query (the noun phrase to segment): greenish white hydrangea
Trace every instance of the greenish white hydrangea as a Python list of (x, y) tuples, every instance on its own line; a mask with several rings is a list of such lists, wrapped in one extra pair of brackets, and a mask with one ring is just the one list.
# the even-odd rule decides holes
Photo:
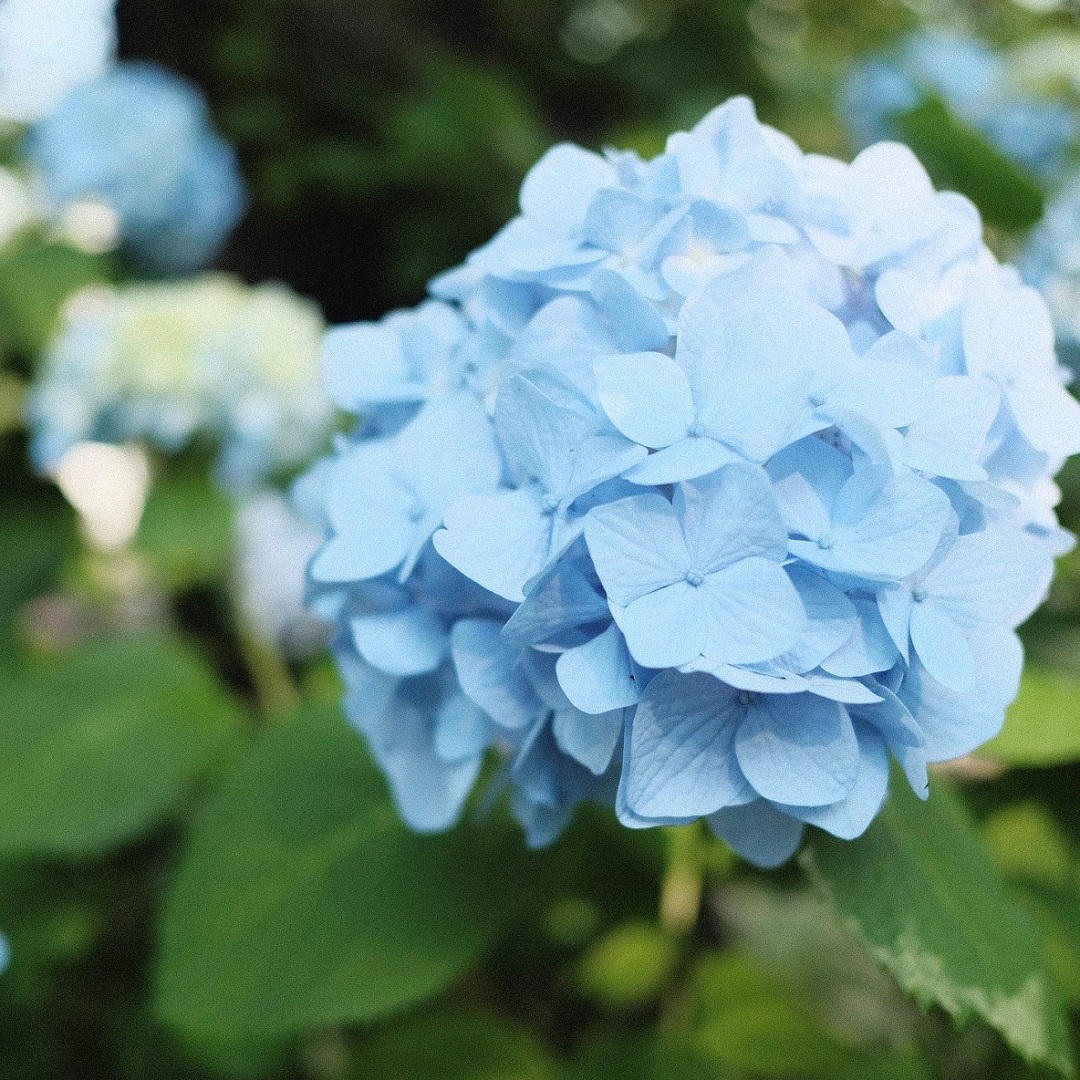
[(70, 302), (63, 325), (45, 360), (42, 376), (29, 397), (28, 418), (33, 431), (33, 455), (38, 466), (49, 470), (73, 444), (89, 439), (110, 442), (144, 439), (167, 453), (177, 451), (201, 434), (220, 443), (219, 477), (230, 490), (246, 490), (268, 475), (301, 465), (321, 447), (333, 422), (333, 409), (321, 387), (317, 368), (323, 321), (317, 306), (275, 282), (250, 288), (230, 277), (213, 275), (181, 283), (138, 285), (119, 290), (97, 288), (80, 293)]

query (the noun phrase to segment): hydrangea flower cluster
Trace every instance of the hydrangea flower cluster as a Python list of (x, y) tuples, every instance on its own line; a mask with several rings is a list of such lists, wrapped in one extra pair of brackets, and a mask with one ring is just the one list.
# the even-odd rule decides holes
[(318, 308), (282, 285), (270, 283), (251, 288), (226, 276), (207, 276), (186, 282), (131, 286), (122, 290), (92, 289), (76, 296), (69, 304), (66, 321), (44, 361), (44, 370), (29, 399), (28, 420), (33, 430), (32, 454), (38, 467), (49, 470), (75, 443), (89, 439), (113, 443), (142, 438), (171, 454), (199, 435), (207, 435), (221, 443), (218, 476), (229, 489), (245, 490), (275, 471), (294, 468), (309, 461), (326, 440), (335, 414), (317, 375), (323, 322)]
[(213, 128), (203, 96), (195, 86), (157, 66), (142, 62), (117, 65), (101, 78), (74, 89), (57, 108), (30, 130), (26, 155), (38, 171), (46, 202), (57, 214), (70, 204), (89, 200), (100, 201), (117, 215), (120, 240), (133, 258), (148, 269), (168, 273), (188, 273), (210, 264), (246, 210), (246, 193), (233, 149)]
[(1061, 190), (1048, 205), (1042, 219), (1030, 236), (1019, 261), (1019, 267), (1025, 280), (1039, 290), (1047, 300), (1053, 321), (1060, 356), (1073, 372), (1080, 371), (1080, 179), (1074, 179)]
[(1075, 110), (1062, 101), (1044, 100), (1027, 90), (1013, 74), (1008, 60), (979, 40), (953, 32), (938, 29), (910, 36), (891, 54), (865, 60), (852, 71), (842, 94), (841, 108), (847, 124), (859, 147), (897, 136), (896, 116), (917, 106), (929, 96), (937, 96), (963, 121), (981, 133), (1004, 155), (1047, 181), (1061, 176), (1069, 148), (1079, 131)]
[(969, 752), (998, 731), (1023, 662), (1014, 628), (1037, 606), (1071, 537), (1056, 525), (1054, 473), (1080, 445), (1080, 408), (1062, 384), (1045, 303), (982, 245), (980, 216), (963, 196), (938, 192), (907, 148), (883, 142), (848, 163), (809, 154), (756, 118), (751, 101), (735, 97), (670, 142), (657, 159), (557, 145), (525, 177), (520, 214), (461, 267), (435, 280), (419, 308), (329, 332), (324, 351), (327, 380), (337, 404), (361, 418), (357, 431), (303, 480), (305, 501), (319, 503), (328, 538), (309, 568), (314, 608), (333, 620), (348, 715), (368, 739), (406, 820), (418, 830), (442, 830), (457, 820), (489, 750), (502, 765), (491, 793), (507, 790), (532, 845), (551, 842), (583, 799), (606, 801), (630, 828), (704, 820), (746, 857), (767, 867), (791, 856), (807, 822), (847, 839), (864, 831), (885, 800), (891, 755), (923, 796), (927, 764)]

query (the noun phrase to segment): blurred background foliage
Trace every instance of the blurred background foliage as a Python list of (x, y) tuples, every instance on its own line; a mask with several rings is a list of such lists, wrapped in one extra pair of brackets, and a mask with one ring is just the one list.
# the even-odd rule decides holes
[[(0, 925), (12, 949), (0, 986), (0, 1076), (5, 1080), (211, 1080), (730, 1080), (764, 1077), (998, 1079), (1067, 1074), (1080, 994), (1080, 556), (1065, 559), (1047, 606), (1025, 630), (1031, 668), (1003, 735), (980, 756), (938, 777), (933, 815), (912, 831), (902, 797), (856, 846), (816, 839), (800, 865), (761, 875), (696, 828), (631, 833), (600, 812), (583, 814), (553, 850), (530, 855), (497, 810), (436, 841), (410, 836), (398, 822), (363, 746), (339, 716), (337, 679), (324, 656), (286, 659), (253, 632), (235, 597), (236, 508), (210, 482), (207, 449), (197, 444), (177, 461), (154, 457), (152, 490), (135, 543), (119, 551), (94, 550), (56, 486), (31, 472), (18, 401), (65, 300), (78, 286), (132, 277), (117, 254), (86, 254), (41, 235), (0, 252), (0, 457), (4, 474), (0, 534)], [(1054, 32), (1080, 42), (1078, 6), (1046, 0), (374, 0), (119, 0), (120, 55), (162, 61), (205, 89), (218, 127), (239, 151), (253, 206), (217, 265), (251, 283), (279, 279), (320, 303), (330, 323), (371, 317), (420, 299), (429, 276), (456, 263), (512, 215), (522, 174), (557, 139), (659, 152), (665, 137), (732, 93), (750, 93), (763, 116), (815, 152), (851, 154), (835, 105), (847, 66), (921, 26), (945, 22), (1009, 48)], [(936, 174), (980, 203), (999, 251), (1012, 252), (1043, 207), (1041, 186), (933, 100), (907, 116), (907, 134)], [(1063, 524), (1080, 526), (1080, 468), (1065, 471)]]

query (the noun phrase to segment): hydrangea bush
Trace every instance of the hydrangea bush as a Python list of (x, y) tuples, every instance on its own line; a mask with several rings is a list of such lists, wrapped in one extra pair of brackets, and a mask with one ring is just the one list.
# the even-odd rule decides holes
[(100, 78), (77, 87), (48, 115), (31, 128), (26, 155), (38, 171), (45, 201), (57, 214), (74, 202), (100, 200), (117, 215), (120, 240), (135, 260), (151, 271), (186, 274), (211, 263), (247, 208), (245, 189), (233, 149), (214, 129), (201, 90), (153, 63), (135, 62), (115, 66)]
[(145, 439), (166, 453), (174, 453), (200, 434), (221, 445), (217, 474), (228, 488), (242, 492), (276, 471), (299, 468), (320, 450), (334, 420), (333, 408), (317, 376), (323, 321), (317, 306), (275, 282), (251, 288), (230, 277), (209, 275), (191, 281), (88, 290), (69, 301), (66, 317), (29, 398), (27, 416), (33, 432), (32, 452), (37, 466), (49, 470), (74, 443), (88, 439), (110, 442)]
[(1013, 71), (1009, 60), (976, 38), (941, 29), (925, 30), (906, 39), (893, 52), (861, 60), (851, 71), (842, 95), (841, 110), (851, 134), (860, 147), (898, 136), (896, 116), (916, 107), (930, 95), (940, 98), (959, 118), (983, 134), (1002, 154), (1045, 179), (1057, 179), (1064, 169), (1070, 145), (1079, 131), (1075, 110), (1064, 101), (1043, 99), (1026, 87), (1022, 71)]
[(789, 138), (758, 122), (748, 99), (731, 98), (653, 160), (558, 145), (524, 179), (520, 214), (461, 267), (437, 279), (420, 307), (328, 333), (325, 372), (334, 400), (360, 419), (355, 433), (303, 480), (305, 500), (319, 499), (328, 539), (310, 566), (315, 609), (333, 620), (349, 718), (367, 737), (405, 818), (417, 830), (441, 830), (456, 822), (490, 750), (501, 764), (486, 799), (507, 790), (532, 845), (551, 842), (583, 799), (608, 802), (630, 828), (704, 820), (746, 858), (766, 867), (788, 859), (808, 822), (845, 839), (861, 834), (884, 803), (892, 756), (918, 794), (926, 794), (926, 764), (966, 754), (996, 733), (1016, 691), (1023, 657), (1015, 629), (1044, 597), (1056, 557), (1073, 542), (1056, 524), (1053, 475), (1080, 444), (1080, 408), (1064, 387), (1044, 301), (983, 246), (979, 214), (963, 196), (937, 191), (907, 148), (882, 142), (847, 163), (801, 152)]

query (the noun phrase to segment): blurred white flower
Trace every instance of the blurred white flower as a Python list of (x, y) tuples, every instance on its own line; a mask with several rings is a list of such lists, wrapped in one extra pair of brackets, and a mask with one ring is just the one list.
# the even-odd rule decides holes
[(150, 480), (149, 462), (145, 451), (135, 446), (115, 446), (101, 443), (83, 442), (72, 447), (55, 466), (52, 475), (60, 490), (79, 513), (84, 534), (91, 546), (101, 551), (116, 551), (126, 546), (137, 533), (148, 493)]
[(5, 0), (0, 6), (0, 118), (18, 122), (32, 122), (50, 113), (73, 88), (98, 77), (105, 72), (115, 56), (115, 0)]

